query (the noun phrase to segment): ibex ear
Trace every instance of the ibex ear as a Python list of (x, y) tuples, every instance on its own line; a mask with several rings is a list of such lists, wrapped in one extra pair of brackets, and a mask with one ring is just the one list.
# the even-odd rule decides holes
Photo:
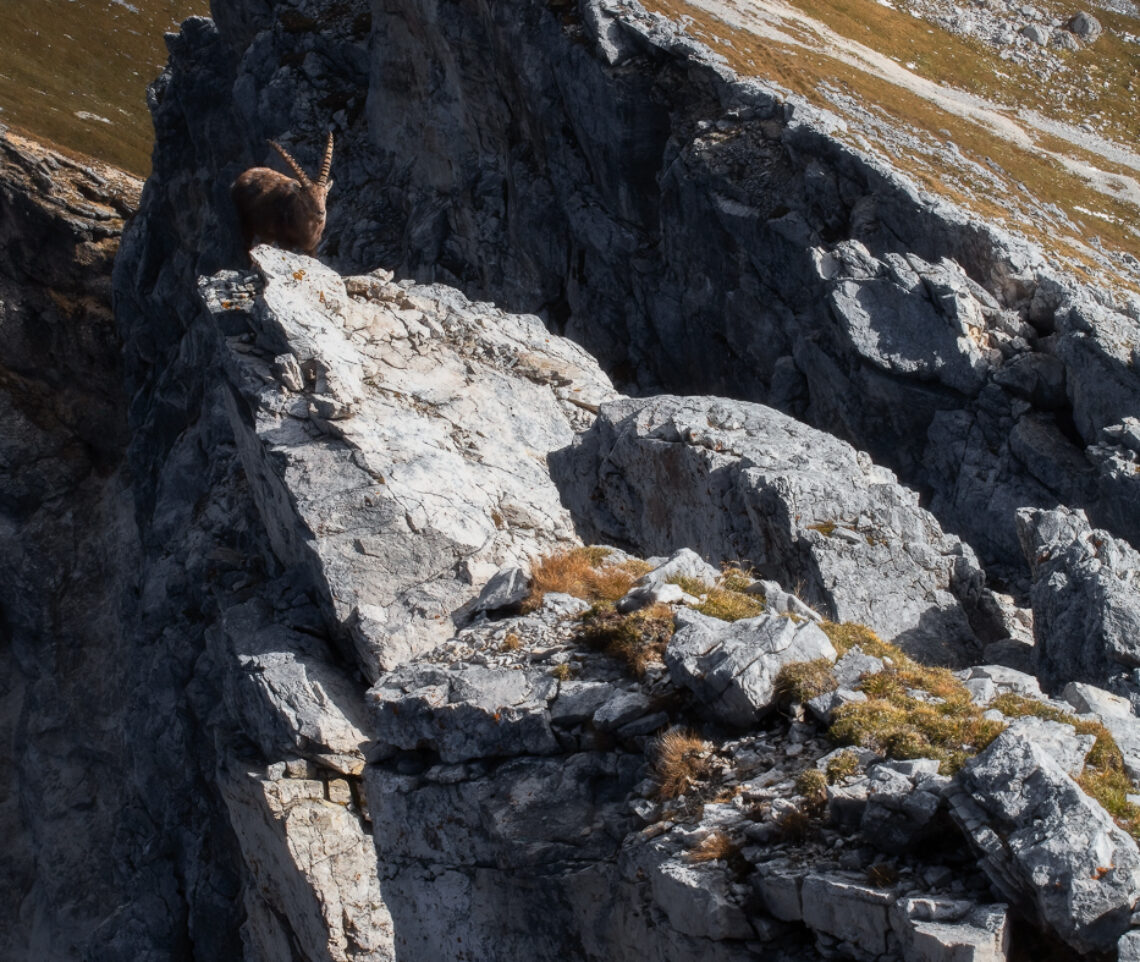
[(326, 195), (334, 187), (335, 181), (328, 181), (326, 187)]

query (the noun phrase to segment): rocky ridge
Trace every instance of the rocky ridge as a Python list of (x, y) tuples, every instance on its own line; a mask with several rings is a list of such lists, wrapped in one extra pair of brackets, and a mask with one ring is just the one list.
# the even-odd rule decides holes
[[(394, 283), (387, 271), (343, 279), (313, 260), (259, 247), (252, 274), (222, 273), (201, 283), (207, 319), (227, 336), (227, 378), (244, 404), (227, 403), (233, 437), (276, 554), (332, 605), (333, 651), (296, 640), (268, 607), (251, 601), (222, 614), (227, 641), (242, 668), (227, 700), (270, 764), (243, 774), (252, 791), (222, 784), (237, 836), (269, 911), (247, 898), (246, 951), (263, 958), (297, 935), (298, 895), (264, 853), (282, 844), (246, 826), (285, 817), (289, 852), (322, 912), (333, 958), (451, 957), (460, 947), (483, 958), (612, 957), (623, 952), (673, 956), (900, 959), (920, 944), (929, 957), (1006, 958), (1010, 904), (1078, 951), (1109, 949), (1129, 926), (1137, 846), (1076, 784), (1095, 741), (1056, 721), (1020, 720), (954, 779), (939, 774), (940, 760), (884, 761), (875, 751), (858, 750), (832, 785), (826, 774), (840, 752), (823, 732), (848, 704), (866, 703), (866, 678), (908, 660), (898, 648), (833, 647), (816, 614), (777, 585), (797, 570), (787, 556), (803, 550), (848, 593), (823, 603), (908, 644), (905, 606), (889, 602), (893, 585), (949, 576), (959, 592), (925, 590), (932, 633), (947, 649), (981, 652), (963, 607), (990, 612), (990, 632), (1000, 633), (1001, 603), (988, 595), (970, 553), (923, 512), (889, 474), (840, 444), (768, 409), (717, 398), (621, 400), (582, 351), (545, 333), (538, 321), (471, 304), (451, 289)], [(618, 605), (628, 619), (672, 596), (671, 637), (632, 672), (590, 640), (589, 601), (547, 590), (528, 614), (513, 614), (531, 595), (527, 570), (567, 551), (594, 514), (632, 546), (686, 539), (667, 519), (694, 524), (706, 557), (756, 556), (768, 580), (745, 579), (761, 613), (732, 623), (699, 610), (721, 575), (690, 550), (642, 564), (617, 548), (595, 552), (594, 567), (646, 571)], [(857, 523), (767, 536), (766, 552), (709, 523), (676, 485), (690, 484), (759, 537), (766, 517), (795, 518), (795, 505), (821, 505)], [(780, 667), (836, 658), (834, 696), (787, 720)], [(1014, 691), (1057, 713), (1031, 675), (994, 665), (961, 674), (979, 711)], [(663, 791), (662, 732), (701, 726), (700, 764), (680, 792)], [(326, 877), (297, 856), (319, 839), (358, 837), (362, 828), (376, 840), (375, 861), (358, 840), (344, 869)], [(368, 629), (355, 600), (397, 587), (407, 562), (388, 570), (375, 559), (423, 559), (415, 591), (398, 591)], [(1051, 811), (1022, 816), (1006, 793), (1012, 764), (1047, 781), (1031, 798)], [(929, 842), (953, 818), (984, 857), (973, 868), (952, 841)], [(1048, 850), (1023, 849), (1020, 818), (1051, 819)], [(297, 819), (296, 800), (344, 806), (356, 819)], [(359, 686), (336, 678), (337, 651), (373, 681), (361, 716)], [(612, 433), (619, 424), (651, 443), (633, 462)], [(1043, 871), (1076, 901), (1037, 902)], [(531, 430), (489, 431), (521, 404)], [(541, 890), (547, 923), (540, 934), (526, 921)], [(732, 510), (733, 485), (742, 485), (757, 508)], [(1096, 877), (1096, 900), (1078, 892), (1087, 873)], [(850, 484), (862, 466), (875, 497)], [(731, 480), (735, 457), (751, 466), (740, 481)], [(607, 486), (645, 481), (637, 496)], [(345, 891), (340, 875), (374, 879)], [(1042, 753), (1070, 760), (1055, 774)], [(1011, 720), (1028, 710), (1005, 703)]]
[[(1135, 470), (1132, 316), (1109, 298), (1044, 269), (1033, 253), (943, 207), (924, 206), (906, 184), (826, 137), (829, 120), (729, 72), (673, 27), (630, 6), (443, 8), (428, 29), (415, 6), (301, 3), (276, 10), (234, 3), (171, 38), (172, 65), (154, 89), (156, 167), (115, 269), (127, 421), (113, 522), (88, 527), (116, 545), (95, 599), (116, 643), (93, 642), (85, 681), (107, 730), (97, 763), (16, 688), (9, 731), (41, 730), (62, 746), (57, 811), (39, 812), (42, 784), (22, 773), (7, 814), (19, 833), (98, 841), (114, 858), (114, 878), (77, 903), (46, 869), (26, 868), (12, 957), (167, 958), (789, 958), (1005, 958), (1038, 932), (1059, 953), (1132, 952), (1136, 854), (1128, 777), (1137, 770), (1131, 643)], [(224, 187), (272, 127), (307, 143), (331, 110), (338, 126), (337, 189), (353, 200), (332, 212), (325, 258), (347, 271), (263, 247), (238, 271)], [(597, 577), (630, 576), (613, 608), (555, 590), (533, 597), (543, 557), (561, 557), (584, 542), (619, 542), (584, 554)], [(623, 398), (587, 353), (534, 318), (471, 300), (431, 276), (545, 312), (626, 375), (685, 394)], [(51, 629), (30, 623), (39, 600), (17, 594), (26, 677), (57, 678)], [(719, 590), (751, 600), (736, 622), (716, 617)], [(105, 819), (87, 817), (95, 776), (111, 786)], [(815, 665), (823, 685), (791, 687), (794, 664)], [(863, 731), (886, 699), (900, 728)], [(925, 670), (908, 653), (961, 665), (958, 677)], [(1071, 623), (1093, 627), (1080, 653), (1067, 643)], [(727, 589), (715, 564), (748, 563)], [(702, 395), (712, 388), (779, 406)], [(692, 769), (669, 770), (669, 744)], [(929, 484), (920, 498), (897, 479)]]

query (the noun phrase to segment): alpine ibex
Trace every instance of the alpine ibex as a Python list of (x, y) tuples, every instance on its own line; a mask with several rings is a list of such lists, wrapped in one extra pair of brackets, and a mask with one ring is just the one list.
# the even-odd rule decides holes
[(314, 256), (324, 228), (326, 219), (326, 197), (333, 184), (329, 179), (333, 149), (333, 135), (330, 131), (318, 181), (314, 183), (290, 154), (275, 141), (268, 141), (278, 152), (295, 175), (296, 180), (268, 167), (254, 167), (240, 174), (231, 186), (231, 196), (237, 212), (246, 251), (251, 250), (255, 236), (268, 243)]

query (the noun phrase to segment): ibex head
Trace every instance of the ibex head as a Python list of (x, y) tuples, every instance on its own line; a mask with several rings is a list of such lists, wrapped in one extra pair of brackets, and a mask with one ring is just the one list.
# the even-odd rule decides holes
[(329, 179), (333, 149), (333, 135), (330, 131), (318, 180), (313, 182), (294, 158), (274, 140), (269, 142), (278, 152), (295, 175), (296, 180), (267, 167), (256, 167), (242, 172), (231, 187), (231, 194), (237, 213), (247, 253), (256, 239), (314, 256), (325, 225), (327, 194), (334, 184)]

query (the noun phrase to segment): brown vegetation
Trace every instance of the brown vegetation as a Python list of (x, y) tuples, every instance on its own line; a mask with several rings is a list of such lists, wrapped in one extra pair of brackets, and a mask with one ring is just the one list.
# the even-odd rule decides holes
[(673, 611), (668, 605), (658, 604), (627, 614), (620, 614), (610, 603), (597, 604), (583, 616), (583, 639), (590, 645), (622, 660), (634, 675), (641, 677), (650, 665), (661, 664), (665, 649), (674, 631)]
[(714, 830), (686, 853), (686, 859), (695, 862), (702, 862), (720, 860), (728, 861), (739, 852), (739, 845), (732, 840), (728, 834), (720, 830)]
[(676, 798), (687, 793), (710, 773), (709, 757), (713, 747), (691, 731), (675, 728), (661, 735), (656, 741), (654, 755), (654, 768), (659, 787), (659, 795), (666, 799)]
[(611, 553), (608, 549), (599, 547), (578, 547), (552, 553), (532, 562), (531, 592), (521, 606), (524, 613), (541, 607), (546, 592), (564, 593), (592, 602), (613, 602), (624, 596), (638, 579), (651, 568), (648, 564), (636, 558), (610, 564), (607, 560)]

